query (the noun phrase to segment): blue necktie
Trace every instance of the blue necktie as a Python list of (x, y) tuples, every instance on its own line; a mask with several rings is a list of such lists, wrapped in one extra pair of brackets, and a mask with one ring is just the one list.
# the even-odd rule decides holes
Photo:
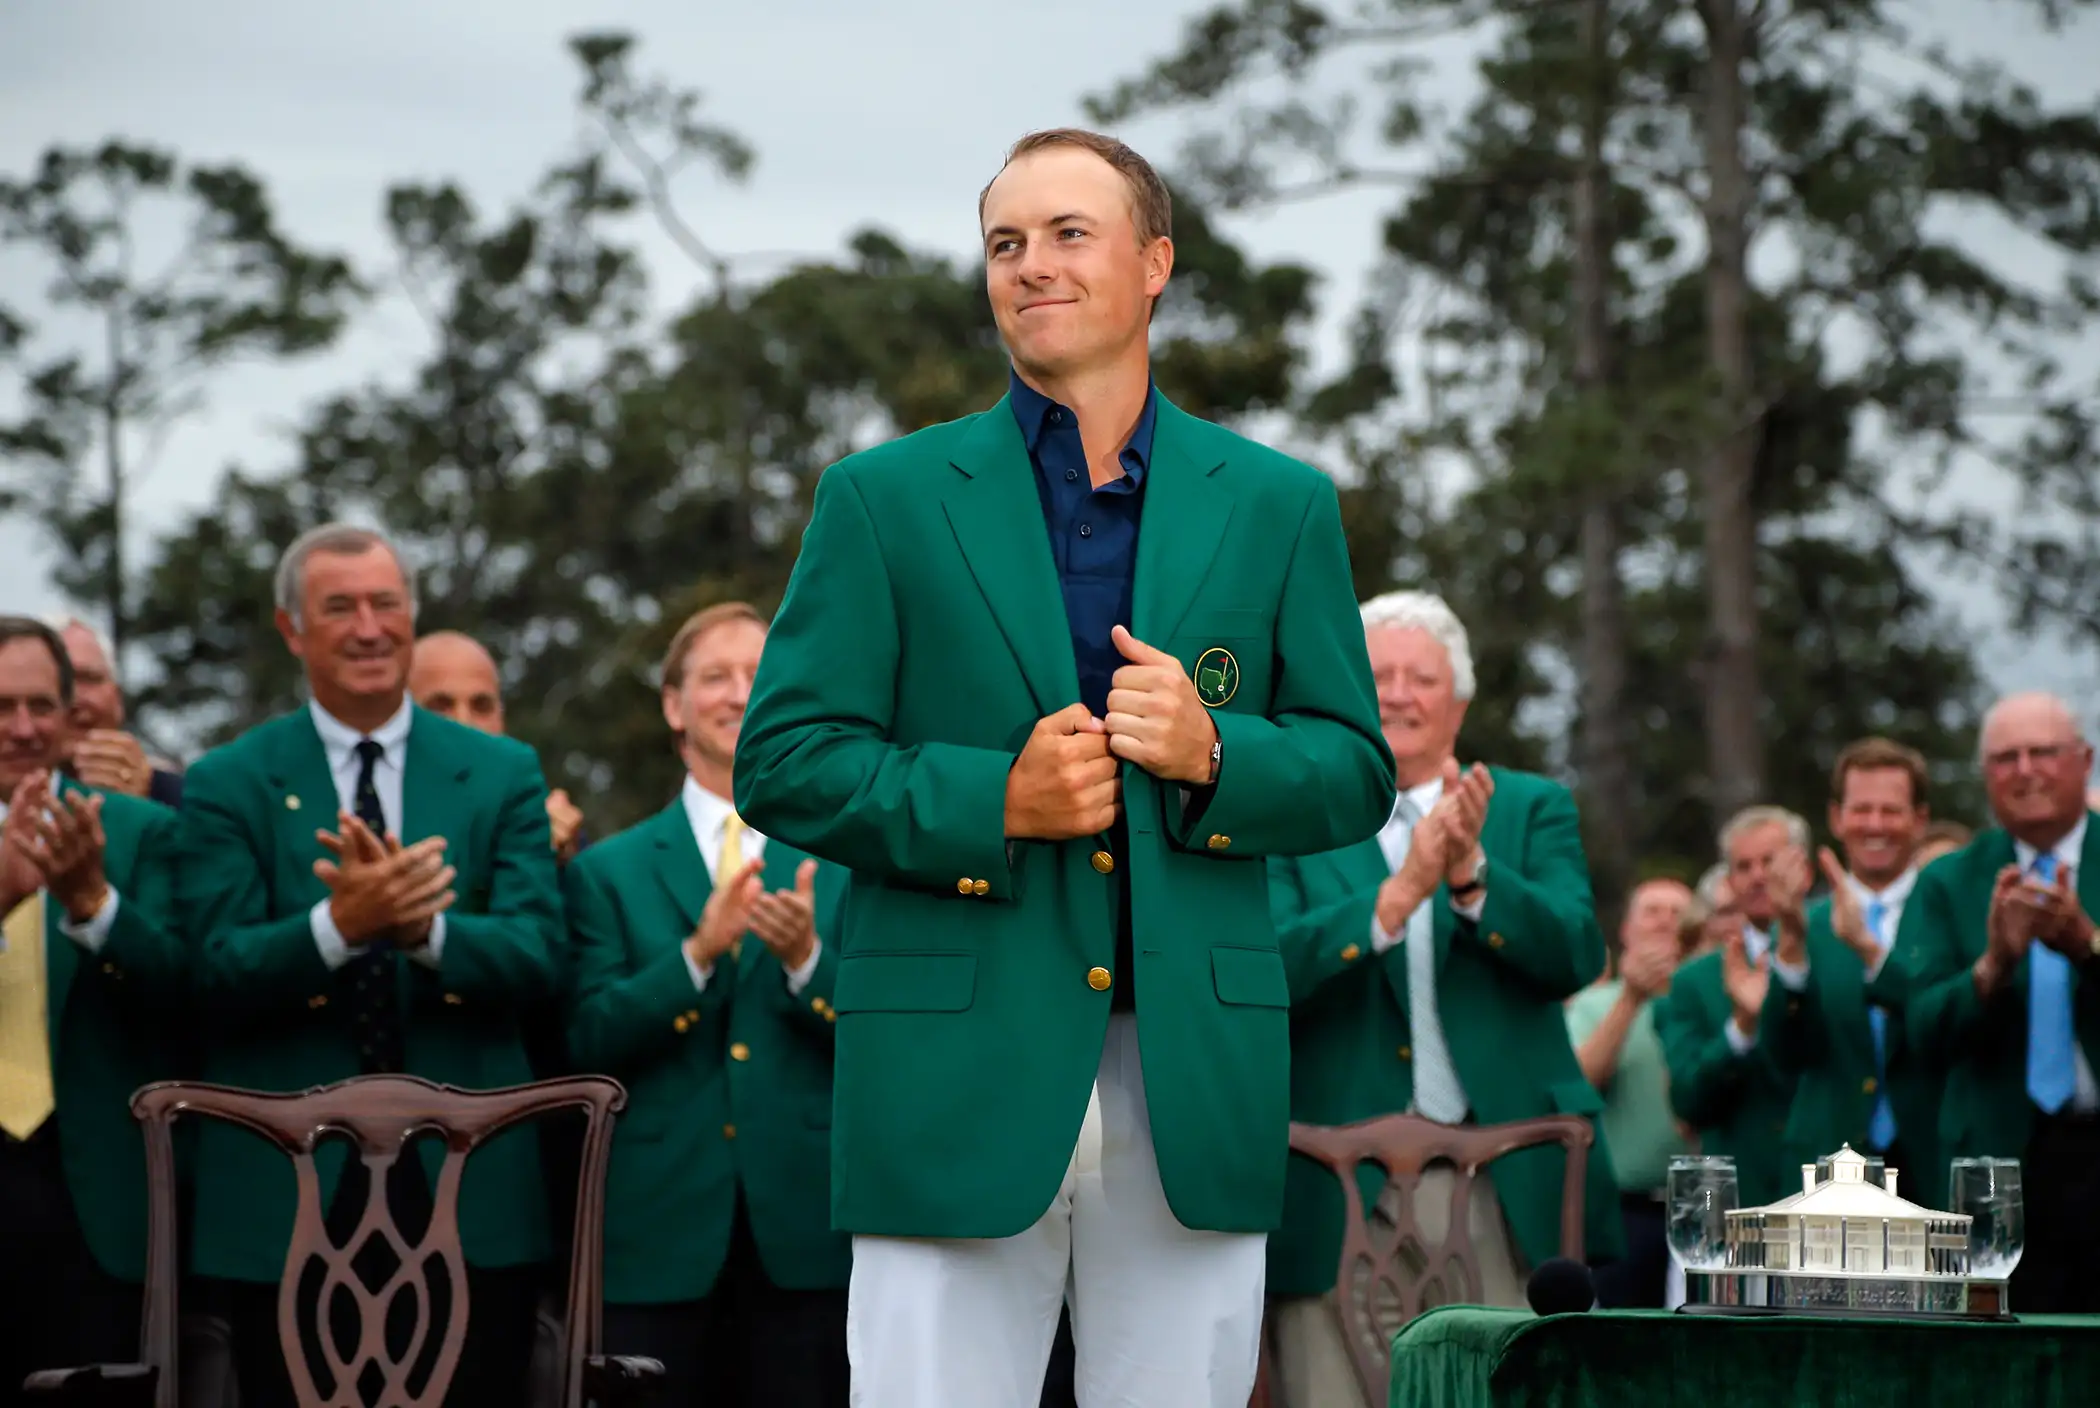
[[(1887, 1014), (1884, 1008), (1869, 1002), (1868, 1012), (1874, 1047), (1877, 1077), (1877, 1095), (1870, 1118), (1868, 1137), (1870, 1148), (1876, 1151), (1887, 1151), (1896, 1139), (1897, 1127), (1888, 1091), (1886, 1037)], [(1888, 947), (1883, 932), (1887, 917), (1887, 906), (1878, 898), (1865, 905), (1864, 919), (1870, 933), (1884, 950)]]
[[(2054, 1115), (2068, 1103), (2075, 1091), (2072, 974), (2068, 959), (2054, 950), (2036, 942), (2028, 948), (2029, 1032), (2027, 1067), (2027, 1090), (2037, 1107)], [(2030, 869), (2033, 876), (2044, 883), (2052, 883), (2056, 873), (2056, 857), (2041, 854)]]

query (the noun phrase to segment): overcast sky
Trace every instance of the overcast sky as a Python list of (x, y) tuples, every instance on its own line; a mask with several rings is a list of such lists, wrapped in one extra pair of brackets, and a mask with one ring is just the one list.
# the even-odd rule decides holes
[[(681, 208), (717, 248), (754, 255), (831, 253), (852, 228), (878, 222), (914, 245), (972, 254), (975, 193), (1019, 132), (1081, 118), (1079, 100), (1169, 48), (1200, 5), (1181, 0), (1059, 0), (1055, 5), (983, 6), (952, 0), (772, 0), (759, 4), (657, 0), (377, 0), (327, 7), (254, 0), (0, 0), (0, 170), (21, 174), (51, 142), (91, 143), (114, 135), (168, 145), (190, 160), (241, 161), (261, 175), (294, 237), (381, 269), (380, 193), (392, 181), (458, 178), (489, 211), (523, 194), (576, 134), (576, 70), (563, 41), (584, 28), (626, 28), (640, 36), (639, 67), (706, 90), (708, 114), (747, 135), (760, 155), (750, 183), (726, 189), (696, 177), (680, 188)], [(148, 531), (203, 503), (229, 460), (260, 468), (283, 463), (282, 435), (316, 394), (387, 371), (421, 348), (412, 317), (396, 304), (369, 315), (337, 352), (295, 368), (240, 368), (213, 381), (209, 412), (182, 425), (140, 491), (134, 524)], [(2050, 98), (2095, 93), (2100, 25), (2051, 39), (2024, 33), (2015, 0), (1918, 0), (1908, 11), (1963, 52), (1994, 52)], [(1382, 194), (1364, 194), (1232, 221), (1227, 229), (1263, 256), (1299, 259), (1324, 271), (1330, 314), (1346, 313), (1373, 253)], [(0, 524), (0, 605), (44, 611), (61, 605), (45, 581), (50, 562), (25, 524)], [(2007, 643), (1984, 650), (1994, 680), (2091, 692), (2092, 664)], [(1470, 91), (1464, 49), (1443, 46), (1434, 92), (1455, 109)], [(0, 301), (35, 311), (38, 279), (19, 259), (0, 260)], [(1123, 132), (1164, 164), (1186, 127), (1170, 117)], [(684, 302), (697, 281), (689, 266), (658, 260), (655, 298), (667, 308)]]

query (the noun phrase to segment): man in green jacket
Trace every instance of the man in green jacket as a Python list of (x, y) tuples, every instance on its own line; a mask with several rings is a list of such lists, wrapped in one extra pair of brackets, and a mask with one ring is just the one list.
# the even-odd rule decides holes
[[(288, 1092), (368, 1073), (402, 1072), (472, 1089), (530, 1082), (521, 1018), (553, 996), (563, 921), (540, 766), (530, 747), (415, 709), (404, 686), (415, 620), (413, 592), (397, 553), (377, 532), (331, 523), (288, 547), (277, 573), (277, 626), (304, 667), (311, 705), (258, 726), (200, 759), (187, 774), (178, 893), (205, 1030), (204, 1075), (213, 1082)], [(254, 1136), (218, 1121), (201, 1122), (193, 1267), (216, 1284), (233, 1330), (244, 1408), (291, 1402), (292, 1384), (278, 1344), (276, 1306), (296, 1199), (290, 1160)], [(477, 1149), (467, 1166), (458, 1206), (472, 1312), (450, 1403), (522, 1402), (539, 1268), (550, 1246), (535, 1132), (521, 1126)], [(339, 1239), (347, 1236), (374, 1191), (362, 1165), (331, 1140), (317, 1156), (322, 1204)], [(422, 1228), (442, 1147), (426, 1139), (395, 1165), (384, 1194), (398, 1222)]]
[(1979, 750), (1989, 804), (1999, 825), (1920, 872), (1889, 963), (1901, 976), (1908, 1039), (1947, 1063), (1937, 1131), (1939, 1157), (1997, 1156), (2021, 1160), (2026, 1246), (2011, 1281), (2015, 1313), (2100, 1313), (2100, 1282), (2092, 1273), (2100, 1254), (2100, 1144), (2100, 944), (2091, 915), (2100, 898), (2100, 828), (2084, 797), (2094, 754), (2069, 707), (2053, 696), (2026, 693), (2000, 700), (1985, 716)]
[(613, 1143), (605, 1229), (605, 1341), (608, 1353), (650, 1355), (667, 1365), (666, 1408), (844, 1408), (849, 1394), (845, 1333), (850, 1242), (830, 1227), (830, 1141), (838, 903), (845, 875), (747, 827), (731, 803), (734, 746), (767, 633), (764, 617), (745, 603), (724, 603), (694, 614), (672, 638), (662, 670), (663, 708), (688, 771), (679, 794), (663, 812), (586, 850), (565, 871), (575, 976), (568, 1045), (577, 1067), (619, 1078), (630, 1095)]
[(168, 1017), (184, 1007), (183, 952), (172, 918), (177, 818), (159, 804), (82, 787), (59, 776), (74, 685), (70, 660), (60, 635), (39, 621), (0, 615), (0, 1007), (0, 1380), (0, 1403), (13, 1404), (24, 1377), (33, 1370), (137, 1360), (148, 1203), (143, 1140), (128, 1103), (137, 1086), (180, 1075)]
[(1911, 860), (1928, 821), (1926, 761), (1915, 750), (1878, 737), (1848, 744), (1834, 764), (1828, 822), (1845, 860), (1826, 847), (1817, 856), (1830, 893), (1800, 914), (1782, 915), (1761, 1028), (1776, 1065), (1796, 1081), (1784, 1144), (1787, 1167), (1797, 1170), (1848, 1145), (1899, 1170), (1899, 1186), (1927, 1206), (1940, 1207), (1945, 1171), (1934, 1144), (1940, 1086), (1931, 1052), (1914, 1049), (1904, 1036), (1899, 972), (1886, 962), (1917, 875)]
[[(1561, 1003), (1596, 978), (1604, 963), (1574, 802), (1563, 787), (1533, 774), (1476, 766), (1462, 775), (1455, 758), (1459, 730), (1475, 687), (1465, 629), (1440, 598), (1402, 591), (1373, 599), (1360, 609), (1384, 736), (1396, 762), (1399, 792), (1386, 825), (1375, 837), (1318, 855), (1271, 861), (1271, 893), (1293, 997), (1290, 1070), (1293, 1119), (1327, 1126), (1405, 1110), (1448, 1124), (1505, 1122), (1558, 1112), (1596, 1118), (1604, 1104), (1575, 1061)], [(1356, 1392), (1333, 1301), (1343, 1226), (1343, 1196), (1331, 1172), (1308, 1158), (1290, 1160), (1283, 1227), (1270, 1241), (1271, 1344), (1285, 1408), (1317, 1408)], [(1505, 1155), (1471, 1190), (1468, 1221), (1483, 1282), (1468, 1299), (1522, 1307), (1527, 1267), (1559, 1254), (1564, 1158), (1556, 1148)], [(1616, 1197), (1601, 1128), (1586, 1165), (1588, 1253), (1603, 1260), (1619, 1254)], [(1414, 1212), (1434, 1245), (1448, 1221), (1454, 1185), (1447, 1168), (1436, 1168), (1420, 1184)], [(1376, 1167), (1364, 1167), (1360, 1181), (1368, 1208), (1385, 1182)]]
[(1664, 1047), (1673, 1110), (1695, 1130), (1702, 1153), (1735, 1158), (1739, 1198), (1744, 1207), (1766, 1203), (1800, 1188), (1798, 1164), (1789, 1169), (1784, 1139), (1794, 1080), (1780, 1069), (1759, 1031), (1770, 983), (1771, 943), (1781, 915), (1795, 909), (1808, 888), (1810, 829), (1799, 815), (1775, 806), (1755, 806), (1739, 812), (1722, 829), (1719, 848), (1728, 867), (1727, 910), (1738, 920), (1720, 949), (1685, 961), (1674, 974), (1667, 994), (1655, 1006), (1655, 1029)]
[(1114, 140), (1068, 129), (1024, 138), (981, 201), (989, 299), (1014, 366), (1008, 398), (982, 412), (852, 457), (826, 471), (737, 746), (736, 803), (753, 827), (852, 870), (840, 936), (833, 1182), (834, 1225), (855, 1235), (848, 1332), (856, 1396), (871, 1408), (1034, 1408), (1068, 1286), (1081, 1401), (1244, 1407), (1258, 1358), (1265, 1235), (1278, 1219), (1287, 1151), (1289, 991), (1267, 904), (1266, 855), (1329, 850), (1372, 835), (1392, 806), (1391, 758), (1379, 733), (1333, 483), (1315, 470), (1179, 411), (1150, 386), (1147, 321), (1172, 265), (1167, 189), (1144, 159)]

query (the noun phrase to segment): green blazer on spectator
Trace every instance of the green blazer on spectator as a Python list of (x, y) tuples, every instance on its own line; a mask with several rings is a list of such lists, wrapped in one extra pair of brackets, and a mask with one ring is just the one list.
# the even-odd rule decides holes
[[(329, 893), (312, 868), (326, 853), (314, 833), (335, 828), (339, 794), (311, 713), (303, 709), (261, 724), (198, 760), (186, 775), (183, 864), (177, 884), (201, 1022), (206, 1023), (205, 1079), (260, 1090), (295, 1091), (359, 1075), (358, 1049), (311, 931), (309, 910)], [(443, 835), (458, 901), (445, 916), (447, 932), (439, 968), (394, 954), (409, 1074), (465, 1088), (492, 1088), (531, 1082), (521, 1019), (554, 994), (562, 939), (561, 899), (545, 810), (542, 770), (530, 746), (464, 726), (417, 708), (407, 737), (401, 841)], [(219, 1120), (200, 1119), (193, 1262), (200, 1275), (267, 1282), (280, 1278), (297, 1198), (291, 1162), (263, 1140)], [(544, 1261), (551, 1245), (535, 1131), (522, 1125), (479, 1148), (467, 1162), (458, 1208), (469, 1264), (499, 1268)], [(332, 1196), (346, 1150), (332, 1139), (316, 1155), (324, 1209)], [(423, 1162), (434, 1173), (443, 1152), (425, 1140)]]
[(1856, 1152), (1869, 1153), (1868, 1129), (1881, 1087), (1868, 1006), (1877, 1004), (1890, 1014), (1884, 1025), (1888, 1092), (1901, 1144), (1914, 1167), (1901, 1169), (1901, 1186), (1925, 1206), (1939, 1207), (1947, 1168), (1936, 1152), (1940, 1074), (1935, 1063), (1906, 1038), (1901, 976), (1892, 952), (1870, 984), (1858, 955), (1833, 933), (1829, 898), (1813, 903), (1806, 912), (1807, 987), (1795, 994), (1774, 976), (1760, 1022), (1761, 1039), (1780, 1071), (1796, 1080), (1782, 1151), (1798, 1189), (1798, 1169), (1849, 1144)]
[(1005, 837), (1006, 779), (1035, 722), (1080, 700), (1076, 662), (1030, 459), (1008, 402), (843, 460), (823, 473), (799, 559), (766, 646), (736, 751), (737, 809), (760, 831), (850, 869), (835, 1001), (839, 1016), (833, 1160), (834, 1225), (861, 1234), (974, 1238), (1016, 1235), (1041, 1217), (1066, 1174), (1095, 1081), (1111, 1009), (1119, 891), (1128, 887), (1138, 1025), (1153, 1140), (1166, 1201), (1186, 1227), (1266, 1233), (1281, 1210), (1288, 1104), (1288, 990), (1269, 913), (1264, 856), (1327, 850), (1374, 833), (1392, 803), (1392, 784), (1332, 480), (1315, 470), (1160, 401), (1136, 554), (1131, 631), (1202, 678), (1223, 754), (1215, 787), (1191, 795), (1130, 765), (1122, 770), (1127, 853), (1111, 855), (1102, 836), (1055, 842)]
[[(2025, 958), (1988, 1002), (1977, 996), (1969, 970), (1985, 950), (1988, 909), (1998, 870), (2017, 861), (2013, 838), (1995, 827), (1978, 835), (1969, 846), (1936, 860), (1922, 871), (1903, 914), (1890, 964), (1902, 969), (1908, 1039), (1915, 1045), (1942, 1054), (1947, 1067), (1938, 1125), (1938, 1159), (1968, 1156), (2024, 1157), (2036, 1110), (2027, 1088), (2029, 962)], [(2100, 1071), (2100, 982), (2073, 968), (2073, 1021), (2078, 1043), (2092, 1068)], [(2090, 813), (2074, 882), (2088, 914), (2100, 912), (2100, 817)]]
[(1794, 1082), (1775, 1059), (1760, 1016), (1757, 1040), (1741, 1057), (1729, 1046), (1724, 1029), (1733, 1011), (1723, 983), (1722, 956), (1718, 951), (1699, 955), (1678, 967), (1667, 992), (1655, 1004), (1655, 1023), (1668, 1066), (1671, 1108), (1697, 1132), (1701, 1153), (1735, 1158), (1741, 1206), (1760, 1205), (1801, 1189), (1798, 1160), (1790, 1165), (1785, 1140)]
[[(99, 952), (92, 953), (62, 931), (63, 909), (47, 895), (44, 900), (47, 1015), (59, 1141), (65, 1180), (89, 1250), (108, 1275), (137, 1283), (144, 1277), (148, 1206), (143, 1134), (129, 1107), (132, 1095), (143, 1084), (182, 1077), (179, 1017), (188, 1007), (185, 956), (173, 909), (179, 834), (177, 815), (159, 804), (103, 791), (104, 876), (118, 897), (116, 913)], [(98, 791), (61, 778), (58, 791), (82, 796)]]
[[(850, 1272), (850, 1236), (831, 1231), (829, 1168), (839, 903), (846, 878), (837, 868), (820, 864), (816, 884), (819, 961), (807, 986), (791, 996), (781, 964), (757, 937), (746, 936), (735, 964), (725, 955), (697, 993), (682, 949), (711, 893), (709, 876), (682, 802), (676, 799), (658, 815), (593, 846), (570, 863), (564, 875), (576, 978), (568, 1031), (571, 1057), (578, 1069), (609, 1074), (626, 1086), (629, 1102), (616, 1127), (607, 1191), (604, 1263), (607, 1299), (618, 1304), (699, 1300), (712, 1290), (727, 1254), (740, 1185), (761, 1263), (772, 1283), (789, 1290), (843, 1288)], [(764, 852), (768, 888), (790, 887), (804, 854), (770, 839)]]
[[(1568, 1112), (1596, 1120), (1604, 1101), (1582, 1074), (1567, 1035), (1562, 1003), (1600, 973), (1605, 953), (1592, 902), (1576, 807), (1565, 787), (1535, 775), (1494, 768), (1495, 789), (1480, 838), (1490, 864), (1484, 906), (1477, 924), (1456, 914), (1443, 887), (1433, 899), (1439, 1017), (1474, 1116), (1482, 1125)], [(1356, 845), (1312, 857), (1271, 860), (1271, 896), (1293, 997), (1290, 1074), (1293, 1120), (1332, 1126), (1407, 1109), (1414, 1097), (1406, 945), (1374, 955), (1372, 925), (1378, 888), (1391, 872), (1376, 836)], [(1325, 1167), (1298, 1155), (1290, 1159), (1283, 1224), (1270, 1238), (1268, 1290), (1284, 1296), (1320, 1295), (1335, 1285), (1344, 1214), (1342, 1193)], [(1519, 1251), (1532, 1266), (1559, 1254), (1563, 1158), (1556, 1147), (1513, 1152), (1492, 1165), (1492, 1182)], [(1586, 1164), (1586, 1253), (1600, 1259), (1619, 1255), (1623, 1242), (1609, 1157), (1600, 1128)], [(1367, 1164), (1359, 1172), (1366, 1208), (1384, 1183), (1383, 1171)]]

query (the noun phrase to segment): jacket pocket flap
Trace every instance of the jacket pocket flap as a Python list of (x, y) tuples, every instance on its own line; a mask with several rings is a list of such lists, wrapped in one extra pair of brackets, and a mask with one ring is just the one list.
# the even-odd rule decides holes
[(977, 961), (974, 954), (867, 954), (842, 957), (838, 963), (832, 1007), (840, 1014), (859, 1011), (916, 1012), (953, 1012), (967, 1010), (972, 1004)]
[(1290, 1002), (1288, 985), (1280, 955), (1275, 950), (1241, 947), (1214, 947), (1211, 951), (1216, 996), (1220, 1002), (1228, 1004), (1287, 1008)]
[(1586, 1080), (1566, 1080), (1552, 1083), (1547, 1090), (1556, 1112), (1595, 1118), (1605, 1110), (1604, 1097)]
[(1179, 636), (1213, 636), (1229, 638), (1244, 638), (1261, 636), (1269, 634), (1269, 613), (1260, 608), (1199, 607), (1190, 610), (1177, 627), (1175, 634)]

